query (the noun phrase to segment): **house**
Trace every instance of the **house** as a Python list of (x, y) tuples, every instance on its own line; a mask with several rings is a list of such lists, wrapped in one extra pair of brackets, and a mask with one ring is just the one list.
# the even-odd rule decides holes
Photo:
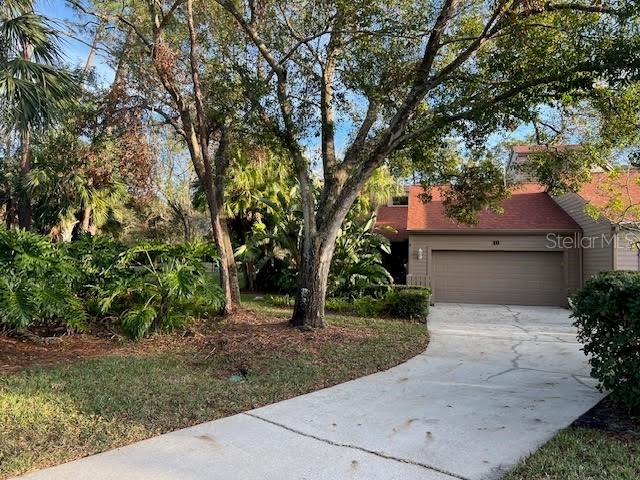
[[(421, 200), (422, 186), (413, 186), (408, 189), (406, 201), (398, 200), (379, 208), (376, 228), (390, 240), (393, 253), (385, 258), (385, 264), (398, 283), (431, 286), (434, 302), (540, 305), (566, 305), (568, 296), (579, 288), (585, 280), (598, 272), (612, 270), (639, 270), (640, 262), (637, 248), (633, 248), (624, 228), (619, 224), (604, 218), (596, 220), (584, 212), (588, 203), (600, 208), (608, 197), (601, 187), (606, 172), (595, 172), (591, 181), (579, 191), (554, 199), (540, 184), (526, 183), (519, 185), (503, 203), (503, 213), (480, 212), (478, 225), (467, 225), (454, 222), (445, 215), (442, 202), (442, 188), (433, 188), (431, 202)], [(633, 170), (626, 197), (630, 203), (640, 203), (640, 188), (637, 184), (638, 172)]]

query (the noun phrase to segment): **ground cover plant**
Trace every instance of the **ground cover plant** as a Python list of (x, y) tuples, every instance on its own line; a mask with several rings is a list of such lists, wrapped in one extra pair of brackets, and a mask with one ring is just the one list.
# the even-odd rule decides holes
[(609, 480), (634, 480), (640, 477), (640, 412), (632, 412), (626, 406), (608, 396), (592, 409), (573, 423), (570, 427), (561, 431), (549, 442), (523, 461), (510, 473), (506, 476), (504, 480), (584, 480), (588, 479)]

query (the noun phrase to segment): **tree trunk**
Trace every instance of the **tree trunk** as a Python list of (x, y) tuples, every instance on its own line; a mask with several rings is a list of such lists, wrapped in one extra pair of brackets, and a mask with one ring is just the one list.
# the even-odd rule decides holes
[(331, 235), (323, 238), (318, 235), (311, 237), (305, 237), (300, 268), (298, 274), (298, 285), (293, 313), (290, 323), (292, 326), (316, 328), (322, 328), (324, 324), (324, 314), (328, 277), (335, 246), (337, 231)]
[(30, 151), (30, 129), (27, 127), (20, 132), (21, 150), (21, 155), (19, 167), (20, 183), (20, 187), (18, 206), (18, 222), (20, 227), (28, 230), (31, 226), (32, 213), (30, 197), (27, 188), (27, 177), (31, 170)]
[[(351, 189), (339, 200), (333, 203), (325, 203), (319, 206), (318, 211), (311, 215), (310, 221), (305, 221), (304, 236), (296, 297), (293, 314), (290, 323), (294, 326), (301, 326), (313, 328), (320, 328), (324, 326), (324, 310), (328, 278), (336, 241), (341, 225), (365, 181), (363, 180)], [(309, 202), (309, 198), (302, 196), (302, 203)], [(303, 209), (305, 216), (309, 215), (309, 209)], [(308, 227), (312, 225), (313, 231)]]
[(10, 191), (6, 202), (5, 219), (5, 224), (7, 229), (11, 229), (14, 227), (15, 219), (14, 202), (12, 197), (13, 193)]
[(92, 210), (91, 207), (84, 207), (82, 214), (82, 218), (80, 224), (80, 232), (86, 234), (92, 234), (91, 229), (91, 222), (90, 224), (91, 214)]
[(238, 273), (226, 220), (221, 212), (221, 206), (212, 198), (208, 198), (211, 221), (214, 239), (220, 260), (220, 282), (225, 295), (225, 314), (229, 314), (235, 311), (240, 304), (240, 293), (238, 279)]

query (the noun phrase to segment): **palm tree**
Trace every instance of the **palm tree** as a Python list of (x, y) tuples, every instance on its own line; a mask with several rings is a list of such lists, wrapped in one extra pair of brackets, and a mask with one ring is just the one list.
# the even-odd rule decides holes
[(26, 179), (31, 169), (30, 150), (31, 134), (33, 129), (42, 129), (50, 126), (74, 99), (79, 91), (77, 83), (71, 74), (58, 66), (60, 59), (59, 36), (46, 17), (35, 13), (32, 0), (1, 0), (0, 5), (0, 104), (3, 110), (0, 114), (0, 131), (7, 135), (18, 133), (20, 148), (20, 159), (18, 173), (20, 192), (18, 202), (19, 227), (26, 228), (31, 227), (31, 202), (26, 186)]

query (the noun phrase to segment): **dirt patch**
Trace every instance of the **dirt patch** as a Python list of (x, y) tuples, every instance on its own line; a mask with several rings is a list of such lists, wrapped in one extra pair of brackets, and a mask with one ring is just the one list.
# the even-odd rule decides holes
[(573, 427), (594, 429), (607, 432), (615, 435), (630, 436), (640, 438), (640, 412), (635, 412), (631, 411), (625, 406), (608, 396), (603, 399), (595, 406), (575, 421), (572, 425)]
[(224, 326), (216, 333), (200, 337), (199, 347), (194, 356), (194, 363), (204, 362), (213, 355), (224, 355), (232, 360), (232, 370), (239, 372), (251, 371), (257, 356), (277, 354), (286, 357), (293, 357), (304, 351), (314, 353), (320, 349), (332, 345), (364, 341), (375, 333), (361, 327), (355, 328), (328, 326), (322, 329), (304, 330), (290, 327), (286, 319), (248, 310), (243, 310), (226, 319)]
[(91, 335), (65, 335), (49, 339), (46, 343), (37, 343), (32, 340), (0, 336), (0, 373), (14, 372), (30, 367), (41, 367), (76, 361), (82, 359), (106, 355), (114, 353), (119, 349), (116, 343), (107, 339), (101, 338)]
[(248, 310), (242, 310), (228, 317), (198, 322), (190, 325), (187, 329), (169, 334), (157, 334), (137, 342), (127, 341), (118, 336), (105, 337), (104, 333), (49, 336), (45, 342), (36, 342), (32, 339), (0, 336), (0, 373), (16, 372), (27, 368), (44, 367), (77, 361), (83, 359), (105, 356), (142, 355), (168, 351), (193, 350), (193, 361), (197, 363), (204, 362), (213, 356), (225, 355), (233, 359), (234, 368), (241, 370), (249, 367), (250, 359), (256, 355), (277, 353), (285, 356), (298, 354), (303, 350), (313, 352), (333, 344), (364, 341), (375, 333), (361, 327), (356, 328), (329, 326), (322, 329), (306, 331), (290, 327), (285, 318)]

